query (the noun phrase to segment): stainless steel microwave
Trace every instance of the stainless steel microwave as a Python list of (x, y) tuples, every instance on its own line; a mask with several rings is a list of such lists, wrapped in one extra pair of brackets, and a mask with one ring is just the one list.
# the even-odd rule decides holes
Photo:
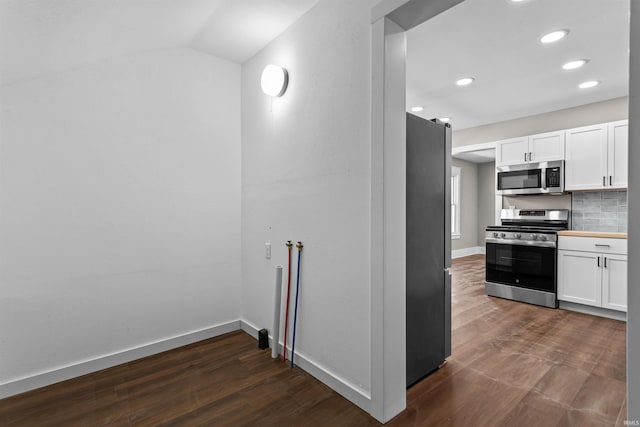
[(530, 163), (497, 167), (497, 194), (502, 195), (552, 194), (564, 192), (564, 161), (553, 161), (549, 162)]

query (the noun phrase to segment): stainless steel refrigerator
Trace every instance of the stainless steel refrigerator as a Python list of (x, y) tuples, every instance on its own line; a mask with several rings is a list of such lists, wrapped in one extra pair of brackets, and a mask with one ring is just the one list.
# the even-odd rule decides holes
[(436, 120), (430, 121), (407, 113), (407, 178), (406, 185), (407, 197), (406, 204), (406, 326), (407, 388), (438, 368), (451, 353), (451, 277), (449, 269), (451, 265), (451, 127)]

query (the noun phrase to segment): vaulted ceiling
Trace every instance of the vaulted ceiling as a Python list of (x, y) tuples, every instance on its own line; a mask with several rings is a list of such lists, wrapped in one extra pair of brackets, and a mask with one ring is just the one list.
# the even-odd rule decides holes
[[(626, 95), (628, 87), (629, 0), (526, 0), (515, 3), (509, 0), (466, 0), (455, 7), (408, 32), (407, 85), (407, 107), (422, 105), (425, 109), (419, 114), (427, 118), (450, 116), (456, 130), (575, 106)], [(173, 47), (188, 47), (239, 63), (245, 62), (316, 4), (320, 0), (0, 0), (0, 86), (96, 62), (110, 57)], [(542, 46), (537, 39), (547, 31), (560, 28), (571, 29), (568, 38), (554, 45)], [(589, 58), (590, 62), (581, 69), (568, 72), (560, 68), (563, 62), (578, 58)], [(599, 79), (603, 84), (590, 90), (579, 91), (577, 84), (586, 79)], [(455, 79), (468, 75), (477, 77), (472, 85), (462, 88), (455, 86)]]
[(114, 56), (131, 54), (143, 51), (176, 47), (190, 47), (240, 64), (254, 55), (320, 0), (0, 0), (0, 86), (27, 79), (84, 65)]

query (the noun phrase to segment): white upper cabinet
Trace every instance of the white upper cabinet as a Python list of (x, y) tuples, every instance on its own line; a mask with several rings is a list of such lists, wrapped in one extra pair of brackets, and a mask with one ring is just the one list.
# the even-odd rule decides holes
[(565, 180), (565, 190), (569, 191), (573, 190), (588, 189), (602, 189), (605, 183), (605, 179), (607, 166), (607, 153), (606, 149), (607, 133), (607, 129), (606, 125), (596, 125), (567, 130), (566, 135)]
[(496, 143), (496, 165), (506, 165), (526, 163), (528, 160), (529, 144), (528, 137), (524, 137), (516, 138), (500, 141)]
[(534, 162), (542, 162), (560, 160), (564, 159), (565, 142), (564, 137), (564, 131), (552, 132), (535, 135), (516, 138), (496, 142), (496, 166), (519, 164)]
[(529, 162), (543, 162), (561, 160), (565, 159), (565, 134), (563, 130), (559, 132), (552, 132), (529, 136), (529, 149), (530, 153), (529, 158)]
[(628, 121), (608, 123), (608, 166), (609, 186), (612, 188), (627, 188), (628, 182)]
[(565, 191), (584, 190), (595, 190), (623, 188), (627, 188), (628, 136), (628, 125), (626, 120), (611, 123), (571, 129), (566, 131), (565, 184)]

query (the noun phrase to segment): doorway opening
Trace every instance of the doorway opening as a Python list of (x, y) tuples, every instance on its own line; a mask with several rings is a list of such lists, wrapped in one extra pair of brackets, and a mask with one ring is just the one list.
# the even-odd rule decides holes
[[(474, 0), (445, 2), (447, 1), (437, 2), (431, 7), (416, 4), (420, 2), (405, 2), (401, 8), (395, 10), (379, 11), (379, 16), (386, 16), (386, 21), (379, 26), (377, 37), (374, 33), (374, 45), (382, 39), (387, 48), (381, 58), (377, 56), (374, 48), (374, 81), (377, 71), (384, 75), (385, 88), (374, 87), (372, 137), (373, 141), (372, 164), (373, 169), (378, 169), (379, 175), (372, 171), (373, 185), (372, 198), (374, 211), (378, 206), (384, 214), (377, 223), (372, 220), (372, 247), (377, 242), (382, 244), (383, 249), (382, 254), (377, 254), (372, 249), (372, 262), (376, 259), (384, 259), (384, 254), (393, 248), (400, 249), (404, 242), (399, 239), (390, 238), (388, 230), (393, 229), (397, 230), (404, 225), (402, 219), (402, 213), (394, 212), (384, 198), (389, 190), (398, 189), (405, 183), (400, 180), (389, 180), (384, 173), (385, 170), (389, 171), (395, 167), (402, 166), (402, 158), (405, 153), (401, 148), (402, 140), (401, 135), (403, 131), (402, 126), (389, 125), (396, 117), (396, 123), (399, 116), (398, 105), (402, 102), (390, 93), (396, 84), (404, 87), (404, 82), (399, 82), (403, 79), (404, 66), (395, 61), (399, 58), (405, 58), (402, 54), (393, 50), (397, 41), (410, 36), (411, 31), (405, 34), (405, 30), (410, 30), (430, 18), (435, 18), (426, 23), (437, 20), (449, 13), (454, 12), (458, 7), (462, 7), (466, 4), (473, 4)], [(376, 367), (383, 367), (382, 384), (387, 377), (387, 373), (391, 368), (384, 363), (385, 356), (393, 355), (400, 356), (399, 352), (393, 352), (383, 344), (376, 343), (372, 335), (372, 346), (377, 346), (382, 360), (375, 360), (376, 348), (372, 349), (372, 413), (376, 412), (376, 407), (380, 407), (383, 418), (393, 411), (394, 400), (387, 395), (379, 400), (376, 397)], [(373, 312), (376, 307), (384, 309), (393, 304), (383, 298), (382, 301), (376, 301), (376, 293), (381, 292), (385, 284), (389, 284), (389, 272), (402, 272), (401, 263), (396, 261), (391, 263), (385, 262), (386, 271), (378, 283), (372, 278), (372, 327), (376, 324), (376, 317)], [(552, 114), (557, 111), (574, 109), (580, 104), (575, 104), (565, 108), (561, 105), (545, 111), (532, 112), (501, 119), (502, 123), (530, 116), (537, 116), (543, 114)], [(407, 111), (414, 106), (418, 106), (419, 103), (413, 102), (407, 97), (401, 111)], [(436, 112), (423, 117), (434, 118), (443, 118), (447, 113)], [(491, 137), (475, 144), (487, 143), (501, 139), (501, 137)], [(493, 199), (493, 221), (495, 221), (495, 214), (497, 206), (497, 199)], [(454, 131), (454, 147), (456, 147), (455, 137), (456, 127), (456, 120), (452, 117), (452, 124)], [(381, 105), (377, 103), (377, 94), (382, 95), (385, 100)], [(376, 127), (376, 118), (381, 118), (385, 126)], [(615, 97), (602, 100), (594, 99), (590, 104), (617, 98)], [(383, 182), (387, 188), (378, 188), (375, 183)], [(566, 128), (579, 126), (584, 123), (567, 125)], [(475, 26), (469, 24), (468, 31), (473, 32)], [(464, 149), (460, 150), (456, 154), (466, 155)], [(389, 392), (389, 382), (383, 389)], [(504, 1), (505, 6), (513, 6), (508, 2)], [(399, 150), (400, 154), (393, 154), (394, 150)], [(412, 15), (411, 8), (413, 6), (413, 18), (407, 18)], [(411, 53), (411, 45), (409, 44), (409, 56)], [(404, 202), (395, 198), (394, 202)], [(518, 199), (518, 203), (528, 203)], [(400, 368), (396, 367), (396, 373), (400, 372)], [(530, 5), (536, 2), (523, 2)], [(376, 132), (380, 131), (379, 141)], [(377, 272), (374, 266), (371, 273)], [(478, 124), (472, 127), (484, 126), (482, 124)], [(448, 56), (439, 56), (440, 60)], [(456, 53), (450, 56), (461, 56)], [(468, 28), (462, 26), (464, 32)], [(469, 128), (461, 127), (461, 131)], [(380, 197), (375, 196), (377, 190)], [(421, 8), (422, 12), (415, 12)], [(618, 95), (618, 99), (625, 95)], [(530, 134), (537, 133), (537, 129)], [(476, 235), (480, 235), (478, 228)], [(390, 394), (397, 395), (397, 391)], [(451, 77), (464, 77), (455, 75)], [(461, 28), (459, 24), (456, 28)], [(510, 201), (505, 201), (509, 205)], [(480, 241), (479, 237), (476, 242)]]

